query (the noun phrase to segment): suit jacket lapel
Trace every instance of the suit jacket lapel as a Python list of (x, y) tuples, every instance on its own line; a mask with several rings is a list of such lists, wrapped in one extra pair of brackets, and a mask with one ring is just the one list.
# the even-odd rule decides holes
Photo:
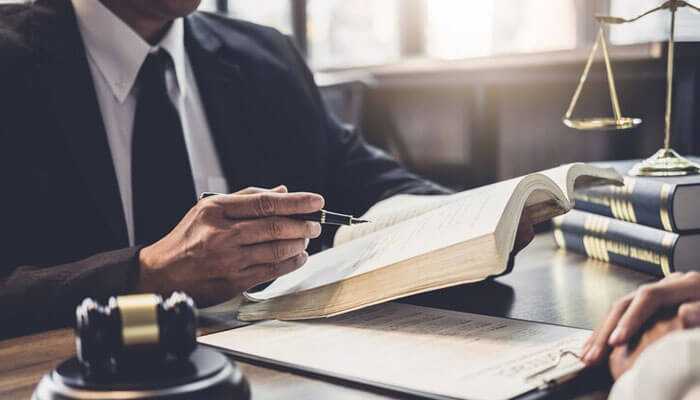
[(186, 19), (186, 32), (185, 37), (188, 54), (191, 60), (217, 150), (231, 191), (249, 186), (269, 184), (265, 178), (265, 146), (255, 134), (254, 116), (253, 96), (244, 78), (245, 72), (232, 54), (227, 54), (223, 49), (221, 40), (198, 15), (194, 14)]
[(41, 46), (46, 56), (40, 68), (40, 73), (45, 80), (44, 85), (49, 93), (50, 105), (64, 135), (69, 149), (77, 167), (85, 181), (87, 188), (113, 234), (120, 245), (129, 245), (118, 184), (102, 118), (84, 48), (73, 9), (68, 0), (55, 0), (47, 3), (56, 12), (49, 20), (37, 25), (37, 29), (43, 29), (36, 37), (42, 42)]

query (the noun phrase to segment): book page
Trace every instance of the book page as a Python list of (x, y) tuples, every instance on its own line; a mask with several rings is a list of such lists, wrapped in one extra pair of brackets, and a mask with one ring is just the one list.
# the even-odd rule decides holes
[(414, 217), (419, 216), (459, 199), (465, 192), (452, 195), (412, 195), (408, 194), (393, 196), (378, 203), (359, 218), (372, 221), (369, 223), (351, 226), (343, 226), (338, 229), (334, 239), (334, 246), (340, 245)]
[(312, 321), (267, 321), (241, 328), (200, 337), (198, 342), (219, 348), (324, 372), (331, 375), (395, 386), (408, 390), (463, 399), (486, 400), (508, 399), (525, 393), (538, 387), (545, 381), (557, 379), (583, 369), (583, 365), (575, 356), (566, 355), (556, 364), (561, 350), (579, 352), (591, 331), (572, 328), (394, 303), (386, 303), (342, 316)]
[(459, 200), (416, 217), (408, 219), (378, 231), (312, 256), (304, 266), (275, 280), (271, 285), (259, 292), (245, 294), (249, 300), (259, 301), (318, 287), (345, 279), (465, 241), (493, 233), (503, 213), (505, 206), (517, 185), (517, 181), (513, 180), (470, 191)]
[[(450, 195), (398, 195), (384, 200), (378, 203), (360, 218), (372, 221), (370, 223), (353, 226), (340, 227), (334, 238), (334, 245), (340, 245), (406, 220), (422, 215), (428, 212), (470, 196), (471, 191), (483, 189), (479, 188)], [(567, 197), (567, 190), (569, 171), (575, 164), (569, 164), (547, 170), (540, 173), (553, 181)], [(545, 201), (549, 198), (543, 199), (534, 199), (534, 201)], [(518, 181), (523, 178), (516, 178), (510, 181)]]
[(613, 184), (618, 186), (623, 184), (623, 177), (612, 168), (602, 168), (582, 163), (573, 163), (540, 172), (556, 183), (565, 195), (568, 201), (573, 203), (574, 192), (574, 188), (584, 188), (593, 186)]

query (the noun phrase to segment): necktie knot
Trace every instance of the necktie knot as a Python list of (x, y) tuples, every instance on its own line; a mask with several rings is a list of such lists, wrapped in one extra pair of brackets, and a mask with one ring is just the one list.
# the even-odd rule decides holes
[(141, 84), (152, 84), (154, 83), (165, 84), (165, 72), (172, 67), (173, 63), (172, 59), (166, 50), (161, 48), (155, 52), (149, 53), (143, 63), (139, 71), (138, 79)]

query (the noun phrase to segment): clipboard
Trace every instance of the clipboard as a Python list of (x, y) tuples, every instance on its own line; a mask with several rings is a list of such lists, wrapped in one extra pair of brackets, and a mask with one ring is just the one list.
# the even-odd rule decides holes
[[(383, 394), (408, 396), (414, 398), (449, 400), (465, 399), (463, 397), (455, 397), (395, 384), (378, 379), (369, 379), (328, 369), (315, 367), (311, 365), (262, 356), (253, 352), (240, 351), (230, 347), (203, 343), (227, 354), (238, 360), (282, 371), (315, 378), (356, 388)], [(575, 373), (568, 373), (543, 382), (533, 389), (509, 398), (521, 400), (529, 400), (551, 398), (552, 396), (559, 397), (567, 393), (575, 393), (595, 385), (593, 383), (601, 381), (600, 377), (590, 371), (577, 372)], [(533, 323), (521, 320), (481, 316), (487, 318), (515, 321), (531, 324)], [(535, 323), (539, 325), (559, 326), (552, 324)], [(416, 374), (415, 379), (420, 379), (420, 374)], [(416, 307), (407, 305), (401, 307)], [(239, 328), (251, 325), (247, 324)]]

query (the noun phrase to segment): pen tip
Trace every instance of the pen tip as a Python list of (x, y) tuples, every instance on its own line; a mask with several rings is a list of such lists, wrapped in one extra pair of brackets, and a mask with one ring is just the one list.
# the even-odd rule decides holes
[(369, 223), (372, 221), (357, 219), (353, 219), (353, 224), (360, 224), (365, 223)]

